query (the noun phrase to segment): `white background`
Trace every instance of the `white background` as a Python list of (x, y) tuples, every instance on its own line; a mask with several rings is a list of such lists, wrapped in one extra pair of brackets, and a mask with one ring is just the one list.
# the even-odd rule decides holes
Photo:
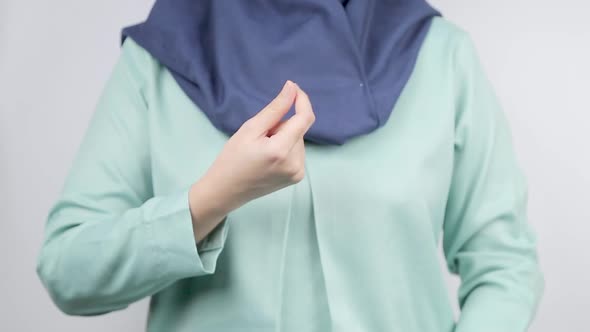
[[(153, 2), (148, 0), (52, 1), (0, 0), (0, 297), (0, 331), (143, 331), (145, 324), (147, 301), (140, 302), (123, 311), (92, 318), (70, 317), (58, 312), (35, 275), (35, 261), (43, 236), (43, 227), (48, 209), (56, 198), (100, 93), (118, 55), (120, 27), (143, 20)], [(477, 45), (481, 59), (508, 114), (519, 159), (527, 175), (530, 188), (529, 218), (538, 235), (540, 258), (546, 281), (545, 294), (531, 332), (586, 331), (590, 329), (590, 107), (590, 3), (582, 0), (551, 1), (547, 0), (437, 0), (431, 2), (450, 19), (470, 32)], [(457, 280), (449, 277), (450, 292), (456, 288)]]

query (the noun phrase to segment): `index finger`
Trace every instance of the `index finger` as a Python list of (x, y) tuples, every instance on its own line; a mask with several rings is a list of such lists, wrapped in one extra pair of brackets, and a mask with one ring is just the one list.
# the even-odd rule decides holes
[(293, 103), (297, 93), (296, 84), (288, 79), (279, 94), (266, 106), (253, 117), (251, 119), (256, 125), (258, 133), (265, 133), (273, 127), (277, 125), (285, 114), (289, 111)]
[(295, 114), (285, 122), (271, 138), (280, 144), (290, 148), (295, 145), (299, 139), (301, 139), (315, 121), (315, 115), (311, 103), (307, 94), (297, 85), (297, 93), (295, 103)]

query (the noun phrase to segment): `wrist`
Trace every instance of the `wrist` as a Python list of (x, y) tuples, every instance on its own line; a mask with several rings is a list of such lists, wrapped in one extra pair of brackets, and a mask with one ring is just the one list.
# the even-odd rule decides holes
[(194, 236), (197, 243), (206, 237), (225, 217), (232, 209), (226, 194), (217, 184), (208, 177), (202, 177), (191, 186), (189, 192), (189, 204), (193, 227)]
[(194, 183), (191, 187), (189, 193), (189, 201), (191, 208), (191, 213), (195, 218), (194, 214), (198, 214), (200, 218), (219, 216), (223, 215), (229, 212), (229, 207), (228, 200), (223, 192), (207, 178), (203, 177)]
[(236, 209), (250, 200), (245, 192), (240, 191), (244, 186), (235, 184), (225, 176), (219, 176), (213, 172), (208, 172), (192, 185), (190, 191), (190, 204), (193, 206), (201, 206), (201, 209), (204, 214), (214, 216), (224, 216)]

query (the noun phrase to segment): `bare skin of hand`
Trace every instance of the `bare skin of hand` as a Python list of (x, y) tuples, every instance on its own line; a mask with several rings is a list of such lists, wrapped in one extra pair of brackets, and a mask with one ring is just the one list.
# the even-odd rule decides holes
[[(300, 87), (291, 81), (287, 81), (279, 94), (264, 108), (254, 116), (246, 121), (228, 141), (205, 175), (192, 185), (189, 194), (189, 199), (195, 239), (197, 243), (207, 236), (225, 217), (231, 211), (254, 199), (268, 194), (301, 181), (305, 174), (304, 164), (305, 152), (303, 136), (315, 121), (315, 116), (308, 96)], [(282, 117), (287, 113), (294, 103), (296, 113), (287, 120), (281, 121)]]

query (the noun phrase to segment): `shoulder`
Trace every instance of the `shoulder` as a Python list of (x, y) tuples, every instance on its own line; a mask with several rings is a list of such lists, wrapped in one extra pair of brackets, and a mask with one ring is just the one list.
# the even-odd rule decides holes
[(428, 39), (436, 42), (441, 43), (452, 49), (456, 47), (460, 44), (471, 40), (471, 36), (467, 30), (461, 26), (446, 18), (441, 16), (437, 16), (432, 18), (432, 23), (428, 35)]
[(486, 84), (487, 77), (473, 38), (471, 34), (459, 25), (443, 17), (434, 17), (424, 45), (425, 56), (434, 64), (444, 72), (445, 81), (453, 87), (455, 97), (460, 99), (477, 84)]
[[(488, 78), (485, 68), (479, 54), (473, 37), (466, 29), (443, 17), (434, 17), (429, 32), (425, 41), (423, 55), (427, 64), (426, 68), (430, 78), (439, 82), (440, 89), (447, 92), (452, 101), (455, 125), (459, 133), (461, 127), (476, 120), (493, 122), (492, 118), (501, 107), (491, 82)], [(429, 73), (440, 73), (439, 77)]]
[(139, 44), (131, 37), (126, 37), (121, 47), (121, 57), (126, 61), (133, 62), (139, 64), (148, 65), (152, 64), (156, 62), (155, 58), (144, 48)]
[(120, 71), (123, 71), (129, 79), (135, 83), (139, 88), (143, 88), (146, 84), (148, 82), (154, 79), (155, 75), (161, 70), (161, 66), (157, 59), (138, 43), (130, 37), (126, 37), (120, 48), (120, 52), (118, 61), (116, 65)]
[(445, 55), (451, 63), (452, 68), (459, 71), (464, 70), (466, 66), (473, 65), (473, 61), (476, 61), (478, 56), (475, 44), (471, 35), (466, 29), (446, 18), (438, 16), (433, 18), (429, 32), (427, 36), (427, 42), (428, 46), (437, 50)]
[(456, 23), (442, 16), (434, 16), (432, 20), (431, 30), (436, 33), (438, 37), (443, 37), (460, 38), (468, 33), (463, 27)]

